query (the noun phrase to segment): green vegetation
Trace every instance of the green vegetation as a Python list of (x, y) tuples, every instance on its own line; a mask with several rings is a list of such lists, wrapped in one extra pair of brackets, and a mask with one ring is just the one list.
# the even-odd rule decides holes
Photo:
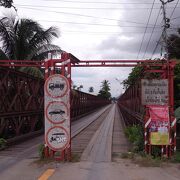
[(75, 162), (73, 163), (77, 162), (80, 162), (80, 159), (81, 155), (77, 153), (72, 153), (71, 158), (71, 162)]
[(101, 88), (98, 94), (98, 96), (108, 99), (112, 98), (111, 97), (111, 95), (110, 90), (111, 90), (109, 81), (107, 80), (105, 80), (101, 82), (102, 86), (101, 84)]
[[(51, 43), (54, 38), (58, 38), (58, 29), (55, 27), (51, 27), (47, 29), (45, 29), (38, 23), (37, 22), (30, 19), (18, 19), (15, 15), (8, 17), (4, 17), (0, 19), (0, 37), (1, 41), (0, 48), (0, 60), (12, 60), (10, 59), (19, 60), (43, 60), (47, 58), (48, 57), (48, 53), (50, 53), (54, 56), (56, 56), (62, 52), (62, 51), (59, 46), (52, 44)], [(42, 78), (43, 74), (40, 69), (33, 67), (22, 67), (18, 69), (18, 70), (40, 78)]]
[[(180, 105), (180, 69), (180, 62), (179, 64), (180, 58), (180, 27), (177, 32), (179, 33), (177, 34), (171, 34), (168, 39), (168, 51), (169, 59), (176, 59), (176, 60), (178, 63), (175, 68), (174, 73), (175, 74), (174, 79), (174, 92), (175, 104), (175, 108), (179, 107)], [(131, 73), (129, 75), (127, 79), (122, 82), (122, 85), (123, 83), (125, 89), (126, 89), (130, 86), (136, 83), (141, 76), (142, 72), (143, 72), (143, 68), (137, 66), (133, 68)], [(153, 77), (156, 78), (157, 76), (157, 74), (153, 74), (152, 79)], [(157, 61), (158, 63), (158, 60)]]
[(90, 89), (88, 90), (90, 93), (94, 92), (94, 88), (92, 86), (88, 88)]
[(3, 138), (0, 138), (0, 149), (4, 149), (7, 145), (7, 141)]
[[(175, 66), (174, 75), (175, 73), (174, 80), (174, 92), (175, 104), (175, 108), (178, 108), (180, 105), (180, 92), (179, 94), (180, 90), (180, 64), (178, 64)], [(177, 60), (177, 62), (180, 62), (180, 60)]]
[(62, 52), (59, 46), (58, 46), (51, 44), (52, 40), (56, 37), (57, 39), (58, 35), (58, 29), (55, 27), (51, 27), (47, 29), (45, 29), (38, 23), (37, 22), (30, 19), (17, 19), (15, 15), (14, 16), (8, 17), (4, 17), (0, 19), (0, 36), (2, 45), (0, 47), (0, 59), (4, 59), (4, 60), (8, 59), (25, 60), (42, 60), (48, 57), (48, 53), (53, 53), (51, 54), (56, 55)]
[(9, 8), (14, 7), (13, 4), (13, 0), (0, 0), (0, 6), (2, 6), (6, 8)]
[(44, 144), (40, 144), (38, 148), (38, 151), (40, 159), (44, 159), (45, 158), (45, 154), (44, 150), (45, 152), (45, 148)]
[(178, 34), (171, 34), (168, 39), (168, 50), (169, 58), (171, 59), (173, 58), (180, 59), (180, 27), (177, 31)]
[(140, 78), (142, 73), (143, 68), (139, 66), (137, 66), (133, 68), (131, 73), (129, 74), (127, 79), (125, 79), (122, 83), (125, 89), (126, 89), (130, 86), (136, 83), (138, 78)]
[(18, 70), (20, 71), (31, 75), (38, 78), (44, 78), (44, 76), (42, 72), (36, 67), (22, 67)]
[(171, 161), (176, 163), (180, 163), (180, 151), (177, 151), (173, 156)]
[(144, 149), (144, 141), (143, 132), (143, 128), (139, 125), (132, 125), (134, 126), (130, 126), (125, 129), (125, 134), (129, 140), (133, 145), (133, 147), (132, 151), (135, 152), (142, 152)]

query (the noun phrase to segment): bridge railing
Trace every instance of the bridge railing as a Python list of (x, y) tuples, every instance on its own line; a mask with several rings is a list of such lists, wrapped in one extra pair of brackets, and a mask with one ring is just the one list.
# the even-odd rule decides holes
[(75, 90), (72, 90), (71, 93), (71, 117), (73, 121), (75, 119), (82, 115), (86, 114), (94, 110), (110, 103), (110, 101), (106, 99), (93, 95), (79, 91)]
[(20, 135), (25, 134), (29, 132), (40, 130), (43, 126), (43, 113), (44, 99), (43, 101), (44, 95), (43, 88), (44, 80), (42, 79), (36, 78), (27, 74), (17, 71), (11, 68), (6, 68), (0, 67), (0, 137), (9, 138)]
[[(36, 131), (43, 130), (44, 124), (44, 80), (42, 79), (36, 78), (25, 73), (20, 72), (15, 70), (16, 69), (10, 68), (0, 67), (0, 138), (2, 137), (7, 139), (32, 133)], [(80, 116), (98, 108), (109, 103), (110, 102), (99, 97), (82, 92), (73, 90), (71, 92), (71, 116), (72, 120), (73, 120)]]
[(125, 124), (127, 125), (142, 124), (143, 122), (144, 107), (141, 104), (141, 90), (140, 81), (137, 81), (137, 83), (129, 87), (125, 92), (125, 93), (120, 96), (118, 100), (118, 104), (120, 108), (122, 113), (126, 118)]

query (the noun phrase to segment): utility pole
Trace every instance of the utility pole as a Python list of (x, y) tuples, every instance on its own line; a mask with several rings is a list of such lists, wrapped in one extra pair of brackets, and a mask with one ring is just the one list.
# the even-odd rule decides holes
[(165, 9), (166, 4), (171, 2), (175, 0), (171, 0), (163, 1), (165, 0), (160, 0), (162, 4), (163, 18), (164, 25), (162, 26), (164, 27), (163, 30), (162, 35), (163, 41), (163, 45), (162, 45), (165, 51), (165, 55), (164, 56), (167, 60), (169, 56), (168, 55), (168, 40), (167, 29), (170, 28), (170, 19), (166, 17), (166, 7)]

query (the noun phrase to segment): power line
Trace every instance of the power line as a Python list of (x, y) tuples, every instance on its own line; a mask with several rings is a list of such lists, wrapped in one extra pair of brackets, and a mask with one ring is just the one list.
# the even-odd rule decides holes
[(172, 18), (171, 21), (177, 19), (179, 19), (180, 17), (179, 15), (178, 17)]
[(175, 5), (173, 10), (170, 16), (170, 20), (171, 19), (175, 11), (175, 9), (176, 9), (179, 2), (179, 0), (178, 0)]
[[(102, 32), (88, 31), (74, 31), (66, 30), (62, 30), (62, 33), (66, 32), (69, 33), (82, 33), (93, 34), (97, 35), (95, 34), (113, 34), (111, 33), (115, 34), (119, 34), (118, 35), (126, 33), (130, 34), (131, 33), (141, 33), (143, 32), (133, 31), (119, 32)], [(162, 31), (155, 31), (155, 33), (159, 33)], [(151, 32), (146, 32), (149, 33)]]
[[(175, 0), (169, 0), (163, 1), (165, 0), (160, 0), (162, 4), (163, 16), (164, 25), (162, 26), (164, 27), (163, 30), (162, 34), (163, 42), (162, 48), (164, 48), (165, 52), (164, 56), (167, 60), (168, 58), (168, 40), (167, 29), (170, 28), (170, 18), (167, 18), (166, 15), (166, 8), (165, 8), (167, 4), (172, 2), (173, 1)], [(171, 14), (171, 16), (172, 16), (176, 8), (179, 1), (179, 0), (178, 1), (175, 6)]]
[(160, 42), (162, 37), (163, 33), (162, 33), (158, 41), (157, 42), (152, 54), (151, 58), (149, 59), (152, 59), (155, 53)]
[[(36, 21), (49, 22), (59, 23), (66, 24), (74, 24), (85, 25), (100, 26), (116, 27), (121, 27), (119, 28), (124, 27), (128, 27), (143, 28), (144, 30), (145, 26), (134, 26), (130, 25), (132, 26), (126, 25), (116, 25), (108, 24), (94, 23), (87, 23), (79, 22), (61, 21), (46, 20), (38, 20)], [(152, 26), (146, 27), (150, 29), (153, 28), (153, 29), (155, 28)], [(162, 27), (160, 25), (159, 27), (155, 27), (159, 29), (160, 28)]]
[(93, 18), (107, 20), (119, 22), (131, 23), (135, 24), (139, 24), (143, 25), (142, 24), (144, 25), (144, 23), (132, 21), (125, 21), (109, 18), (99, 17), (95, 16), (80, 14), (72, 13), (57, 11), (46, 10), (37, 8), (19, 7), (23, 9), (28, 9), (37, 11), (50, 12), (61, 14), (65, 14), (70, 15), (84, 17)]
[[(117, 4), (115, 5), (120, 4), (138, 4), (136, 5), (143, 4), (147, 4), (152, 5), (152, 3), (148, 2), (150, 3), (146, 2), (147, 3), (143, 2), (105, 2), (107, 1), (101, 2), (99, 2), (95, 1), (97, 2), (93, 1), (78, 1), (64, 0), (43, 0), (46, 1), (52, 1), (50, 2), (55, 1), (56, 1), (68, 3), (75, 3), (90, 4)], [(153, 3), (156, 4), (161, 4), (159, 3)]]
[(147, 43), (143, 57), (144, 58), (146, 54), (148, 48), (151, 40), (152, 38), (152, 36), (153, 34), (158, 21), (159, 15), (160, 17), (161, 8), (160, 8), (155, 22), (154, 26), (149, 39), (148, 43)]
[(144, 40), (147, 29), (151, 16), (153, 9), (155, 1), (156, 0), (154, 0), (152, 5), (150, 13), (148, 19), (147, 23), (143, 36), (140, 46), (138, 53), (137, 58), (138, 59), (141, 51)]
[[(151, 8), (147, 7), (125, 7), (127, 8), (119, 7), (71, 7), (67, 6), (69, 7), (65, 6), (50, 6), (38, 5), (38, 8), (45, 8), (60, 9), (81, 9), (96, 10), (148, 10)], [(37, 5), (21, 4), (15, 4), (16, 6), (25, 7), (37, 7)], [(156, 8), (158, 11), (159, 7), (153, 7), (154, 11)], [(175, 7), (173, 7), (168, 7), (168, 9), (171, 9)], [(180, 7), (176, 7), (176, 8), (180, 8)]]

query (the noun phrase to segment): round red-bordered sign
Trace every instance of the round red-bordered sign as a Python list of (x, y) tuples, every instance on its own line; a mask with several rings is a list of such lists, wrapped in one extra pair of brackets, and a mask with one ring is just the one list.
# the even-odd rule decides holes
[(69, 110), (67, 106), (64, 102), (54, 101), (52, 102), (50, 102), (47, 106), (45, 110), (45, 113), (46, 117), (50, 123), (51, 122), (53, 124), (61, 124), (66, 120), (68, 120), (69, 116)]
[(69, 83), (67, 78), (61, 75), (57, 74), (53, 75), (52, 75), (48, 77), (45, 83), (45, 90), (48, 96), (52, 97), (53, 98), (59, 98), (64, 96), (67, 92), (69, 88)]
[(63, 151), (69, 144), (70, 140), (70, 136), (65, 128), (61, 126), (55, 126), (51, 128), (47, 131), (47, 132), (45, 136), (45, 139), (47, 144), (49, 148), (55, 151)]

